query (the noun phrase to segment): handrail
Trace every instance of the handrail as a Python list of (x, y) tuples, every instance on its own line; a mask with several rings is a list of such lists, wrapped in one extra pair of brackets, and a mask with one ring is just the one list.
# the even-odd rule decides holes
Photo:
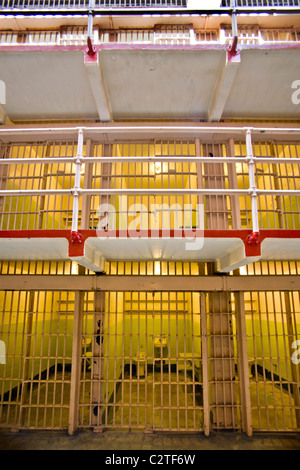
[[(220, 46), (230, 44), (235, 37), (241, 48), (252, 46), (259, 47), (278, 44), (298, 44), (300, 40), (300, 28), (258, 28), (254, 35), (250, 24), (247, 29), (243, 24), (239, 29), (235, 28), (235, 32), (230, 30), (225, 26), (218, 29), (201, 29), (189, 27), (187, 35), (182, 33), (181, 25), (176, 25), (173, 31), (167, 34), (153, 27), (149, 28), (112, 29), (112, 30), (103, 29), (98, 26), (93, 27), (91, 23), (93, 16), (89, 15), (88, 26), (70, 26), (65, 29), (35, 30), (18, 31), (4, 30), (0, 32), (0, 46), (5, 48), (9, 47), (14, 48), (34, 48), (46, 45), (63, 47), (69, 46), (81, 48), (87, 44), (87, 39), (89, 37), (88, 50), (91, 55), (97, 52), (97, 46), (101, 45), (103, 47), (114, 45), (128, 44), (156, 46), (165, 44), (169, 47), (181, 45), (194, 47), (203, 44)], [(17, 41), (20, 34), (22, 35), (22, 42)]]
[[(300, 130), (295, 128), (284, 128), (220, 127), (164, 126), (129, 126), (125, 127), (115, 126), (92, 127), (88, 127), (17, 129), (13, 128), (5, 129), (0, 129), (0, 135), (9, 135), (13, 133), (26, 134), (39, 131), (51, 133), (51, 131), (70, 132), (77, 134), (77, 154), (73, 157), (19, 158), (0, 158), (0, 165), (38, 164), (67, 162), (75, 164), (74, 178), (74, 186), (67, 189), (56, 189), (28, 190), (24, 189), (0, 190), (0, 196), (22, 196), (71, 195), (73, 199), (72, 224), (72, 233), (75, 241), (78, 233), (79, 200), (82, 195), (101, 195), (105, 196), (114, 195), (192, 195), (247, 196), (251, 198), (252, 227), (252, 234), (249, 238), (249, 244), (256, 244), (259, 236), (258, 207), (257, 201), (260, 196), (272, 195), (276, 197), (285, 195), (290, 196), (300, 196), (300, 190), (281, 189), (257, 189), (255, 179), (255, 167), (256, 163), (289, 164), (299, 164), (300, 160), (296, 158), (290, 158), (254, 157), (252, 146), (252, 135), (257, 133), (265, 136), (268, 132), (272, 135), (277, 134), (300, 134)], [(229, 164), (244, 163), (248, 164), (249, 180), (249, 189), (210, 189), (206, 188), (188, 189), (155, 188), (151, 189), (136, 188), (132, 189), (103, 189), (81, 188), (80, 183), (81, 169), (84, 164), (95, 162), (108, 163), (119, 162), (185, 162), (208, 163), (224, 163)], [(127, 156), (115, 157), (111, 156), (99, 157), (84, 157), (84, 134), (88, 132), (104, 133), (115, 132), (145, 131), (158, 132), (169, 130), (176, 131), (189, 129), (200, 134), (205, 133), (233, 132), (244, 135), (246, 144), (246, 157), (219, 157), (209, 156), (201, 157), (185, 155), (177, 156), (137, 156), (133, 157)]]
[(120, 132), (124, 133), (137, 132), (149, 132), (156, 133), (181, 132), (214, 133), (228, 133), (226, 134), (235, 133), (244, 134), (249, 128), (252, 134), (263, 134), (264, 136), (270, 134), (300, 134), (300, 129), (297, 127), (272, 127), (232, 126), (178, 125), (142, 125), (126, 125), (122, 126), (118, 125), (88, 126), (50, 127), (32, 127), (32, 128), (12, 126), (13, 127), (0, 127), (0, 135), (23, 135), (52, 133), (56, 132), (62, 134), (70, 132), (77, 136), (79, 129), (85, 132), (104, 134), (112, 134)]
[[(230, 157), (230, 160), (226, 160), (225, 157), (197, 157), (188, 155), (174, 156), (168, 156), (160, 155), (154, 157), (140, 156), (130, 157), (132, 156), (112, 157), (82, 157), (82, 163), (96, 163), (100, 161), (103, 163), (151, 163), (155, 162), (178, 163), (184, 162), (185, 163), (224, 163), (228, 164), (233, 163), (244, 163), (248, 161), (248, 157)], [(77, 159), (77, 155), (76, 157), (66, 157), (24, 158), (0, 158), (0, 165), (11, 164), (29, 164), (62, 163), (74, 163), (74, 159)], [(253, 160), (257, 163), (267, 164), (274, 163), (280, 163), (279, 158), (265, 157), (256, 157), (252, 156)], [(284, 158), (283, 164), (299, 164), (299, 158)]]

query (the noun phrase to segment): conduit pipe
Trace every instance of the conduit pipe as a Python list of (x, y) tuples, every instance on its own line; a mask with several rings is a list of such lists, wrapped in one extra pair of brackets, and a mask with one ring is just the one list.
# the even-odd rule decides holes
[(236, 4), (235, 0), (231, 0), (231, 5), (232, 11), (231, 15), (232, 19), (232, 35), (233, 39), (231, 44), (228, 50), (229, 55), (232, 56), (236, 56), (238, 53), (237, 47), (238, 39), (237, 19), (236, 10)]
[(88, 48), (87, 49), (87, 53), (89, 56), (93, 56), (96, 52), (96, 50), (92, 43), (93, 27), (94, 4), (94, 0), (89, 0), (88, 22), (87, 40), (87, 44)]
[(258, 218), (257, 195), (257, 190), (255, 180), (255, 158), (253, 155), (252, 147), (251, 130), (247, 128), (246, 135), (246, 147), (247, 155), (246, 159), (248, 164), (249, 174), (249, 189), (251, 200), (252, 224), (252, 234), (248, 238), (248, 245), (257, 245), (259, 238), (259, 225)]
[[(101, 163), (148, 163), (155, 162), (180, 163), (223, 163), (227, 164), (240, 163), (245, 163), (245, 157), (231, 157), (229, 161), (226, 157), (196, 157), (187, 155), (175, 156), (165, 156), (148, 157), (138, 156), (133, 157), (129, 156), (115, 157), (101, 157)], [(42, 158), (36, 157), (38, 158), (0, 158), (0, 165), (27, 164), (43, 164), (48, 163), (52, 164), (59, 163), (74, 163), (74, 157), (48, 157)], [(255, 162), (265, 164), (299, 164), (299, 158), (285, 158), (280, 161), (280, 158), (259, 157), (255, 157)], [(99, 157), (84, 157), (84, 163), (99, 163)]]
[(83, 160), (83, 130), (79, 128), (78, 135), (77, 154), (74, 158), (75, 162), (75, 178), (73, 190), (73, 204), (72, 223), (71, 238), (73, 243), (82, 243), (82, 238), (78, 231), (78, 225), (79, 203), (79, 199), (81, 191), (80, 182), (81, 167)]

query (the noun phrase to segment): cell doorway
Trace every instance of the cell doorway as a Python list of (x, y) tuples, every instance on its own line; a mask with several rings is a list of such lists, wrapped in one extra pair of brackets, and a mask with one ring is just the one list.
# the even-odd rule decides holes
[(200, 312), (199, 294), (188, 292), (117, 292), (103, 293), (87, 293), (87, 310), (84, 316), (82, 336), (82, 362), (80, 386), (79, 427), (140, 429), (146, 431), (203, 431), (203, 395)]

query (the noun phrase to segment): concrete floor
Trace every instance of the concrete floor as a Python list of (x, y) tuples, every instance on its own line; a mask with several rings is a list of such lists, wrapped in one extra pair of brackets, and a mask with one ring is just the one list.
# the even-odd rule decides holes
[(242, 433), (222, 432), (212, 433), (209, 438), (202, 435), (178, 435), (133, 433), (123, 432), (113, 432), (95, 433), (91, 431), (82, 431), (73, 436), (69, 436), (67, 432), (27, 431), (16, 432), (0, 431), (0, 450), (82, 450), (121, 451), (162, 451), (166, 450), (170, 451), (209, 450), (300, 450), (300, 435), (257, 435), (248, 437)]

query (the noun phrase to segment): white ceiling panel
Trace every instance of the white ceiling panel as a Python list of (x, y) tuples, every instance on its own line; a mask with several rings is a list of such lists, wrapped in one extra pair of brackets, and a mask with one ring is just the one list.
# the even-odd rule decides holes
[(118, 119), (135, 118), (149, 119), (158, 118), (186, 118), (205, 119), (207, 115), (207, 110), (213, 95), (216, 78), (219, 74), (225, 60), (225, 51), (214, 51), (200, 50), (196, 51), (178, 50), (160, 51), (124, 50), (122, 51), (104, 51), (100, 53), (100, 62), (114, 118)]
[(279, 119), (284, 118), (300, 118), (300, 105), (293, 104), (292, 99), (292, 94), (296, 90), (291, 88), (292, 82), (300, 78), (300, 49), (287, 48), (284, 50), (274, 49), (263, 50), (255, 49), (243, 50), (241, 53), (241, 60), (238, 72), (224, 109), (223, 117), (230, 118), (237, 117), (246, 118), (275, 118)]
[(68, 119), (89, 118), (97, 119), (97, 109), (87, 78), (82, 51), (62, 52), (58, 51), (52, 52), (28, 51), (24, 52), (0, 52), (0, 78), (6, 83), (6, 98), (5, 111), (12, 121)]
[[(111, 109), (112, 120), (151, 119), (196, 119), (206, 120), (219, 78), (223, 72), (226, 58), (225, 49), (154, 49), (150, 46), (131, 47), (103, 49), (99, 52), (99, 65), (107, 99)], [(99, 105), (95, 101), (97, 94), (93, 93), (84, 59), (83, 50), (28, 50), (22, 51), (0, 49), (0, 79), (4, 81), (6, 86), (6, 102), (3, 106), (6, 115), (14, 122), (61, 120), (99, 120)], [(241, 51), (241, 59), (224, 107), (222, 118), (281, 119), (300, 118), (300, 105), (294, 105), (291, 98), (293, 91), (291, 84), (300, 77), (300, 48), (287, 48), (283, 49), (245, 49)]]

